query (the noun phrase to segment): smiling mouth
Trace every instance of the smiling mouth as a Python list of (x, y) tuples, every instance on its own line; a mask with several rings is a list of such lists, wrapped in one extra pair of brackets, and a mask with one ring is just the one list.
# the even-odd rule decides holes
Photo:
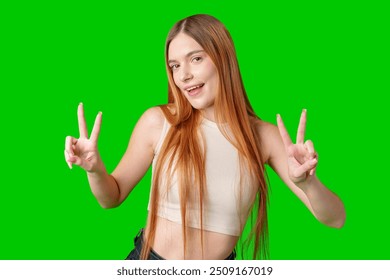
[(191, 87), (185, 90), (190, 94), (192, 93), (193, 95), (195, 92), (196, 91), (204, 86), (204, 82), (203, 84), (201, 84)]

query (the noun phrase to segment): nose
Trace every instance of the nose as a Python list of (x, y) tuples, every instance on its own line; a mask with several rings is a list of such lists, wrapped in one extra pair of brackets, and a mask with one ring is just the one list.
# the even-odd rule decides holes
[(190, 72), (192, 71), (189, 71), (188, 67), (184, 67), (180, 70), (182, 70), (180, 75), (180, 79), (182, 82), (186, 82), (192, 79), (193, 77), (192, 73)]

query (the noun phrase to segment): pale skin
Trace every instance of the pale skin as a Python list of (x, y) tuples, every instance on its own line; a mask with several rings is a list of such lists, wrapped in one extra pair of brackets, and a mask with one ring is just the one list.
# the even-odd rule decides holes
[[(142, 178), (150, 166), (156, 151), (156, 146), (163, 128), (164, 118), (163, 114), (159, 108), (155, 107), (149, 109), (142, 115), (134, 129), (126, 151), (114, 171), (110, 175), (106, 170), (98, 151), (98, 140), (102, 119), (102, 114), (98, 113), (89, 138), (85, 120), (83, 104), (79, 103), (78, 111), (79, 138), (68, 136), (65, 142), (65, 159), (70, 169), (74, 163), (86, 170), (92, 192), (103, 208), (111, 208), (119, 206)], [(304, 109), (301, 115), (295, 144), (293, 144), (280, 116), (277, 116), (277, 126), (258, 120), (257, 131), (262, 142), (262, 151), (264, 163), (270, 165), (290, 189), (307, 207), (319, 221), (331, 227), (341, 228), (345, 220), (345, 212), (343, 204), (339, 198), (322, 184), (316, 175), (318, 157), (310, 140), (305, 141), (305, 133), (307, 113)], [(177, 68), (175, 82), (180, 89), (187, 83), (192, 85), (193, 81), (205, 83), (204, 92), (213, 91), (216, 80), (206, 54), (202, 54), (202, 60), (195, 60), (186, 54), (199, 50), (200, 45), (196, 45), (191, 41), (186, 41), (189, 48), (174, 58), (175, 63), (180, 63), (181, 68)], [(158, 216), (157, 221), (155, 242), (152, 247), (160, 255), (166, 259), (183, 259), (182, 230), (181, 226)], [(204, 259), (224, 259), (233, 251), (239, 237), (208, 231), (203, 231), (204, 239)], [(189, 237), (186, 259), (202, 259), (202, 253), (200, 246), (200, 229), (189, 228), (187, 233)], [(198, 97), (194, 104), (200, 107), (205, 116), (213, 121), (214, 109), (212, 99), (207, 96), (205, 106)], [(197, 72), (201, 66), (200, 61), (208, 66), (203, 71)], [(182, 41), (179, 41), (180, 50), (183, 50)], [(179, 37), (180, 40), (191, 40), (184, 37)], [(180, 71), (185, 68), (185, 73)]]

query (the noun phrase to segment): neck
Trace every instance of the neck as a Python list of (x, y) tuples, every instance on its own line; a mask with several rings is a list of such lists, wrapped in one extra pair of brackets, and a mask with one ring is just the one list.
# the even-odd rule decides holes
[(214, 108), (209, 108), (201, 110), (202, 116), (206, 119), (213, 122), (216, 122), (214, 112)]

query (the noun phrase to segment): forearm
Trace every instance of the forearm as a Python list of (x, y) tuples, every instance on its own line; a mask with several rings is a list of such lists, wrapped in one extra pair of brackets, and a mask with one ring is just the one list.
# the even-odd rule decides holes
[(92, 172), (87, 172), (87, 175), (91, 190), (93, 194), (96, 198), (101, 206), (104, 208), (112, 208), (118, 206), (119, 196), (119, 189), (117, 184), (115, 180), (112, 175), (108, 174), (102, 162), (101, 163), (98, 171)]
[(315, 215), (318, 220), (323, 223), (329, 226), (337, 228), (341, 228), (344, 224), (346, 216), (345, 209), (343, 203), (337, 195), (332, 192), (325, 186), (324, 186), (316, 176), (313, 176), (311, 181), (303, 185), (299, 186), (305, 193), (309, 200)]

